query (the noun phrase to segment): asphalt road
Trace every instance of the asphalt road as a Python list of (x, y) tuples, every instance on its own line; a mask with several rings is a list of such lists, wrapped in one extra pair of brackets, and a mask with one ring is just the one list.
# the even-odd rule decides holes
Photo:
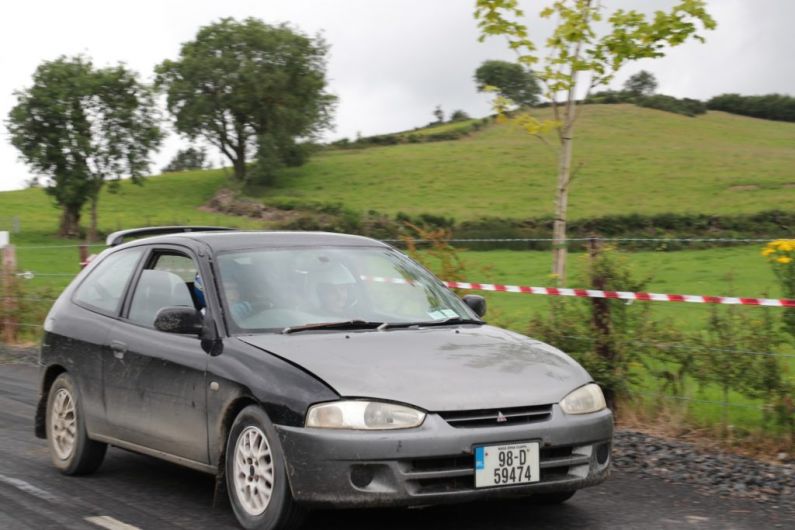
[[(0, 529), (95, 529), (238, 528), (226, 500), (213, 507), (213, 477), (147, 457), (112, 448), (100, 470), (92, 476), (76, 478), (62, 476), (51, 467), (45, 441), (33, 437), (32, 419), (34, 414), (36, 369), (28, 365), (0, 365)], [(466, 505), (403, 510), (324, 511), (312, 514), (304, 527), (312, 529), (437, 529), (441, 528), (502, 530), (515, 529), (607, 528), (740, 529), (795, 528), (793, 515), (757, 503), (703, 495), (687, 485), (670, 484), (658, 479), (615, 470), (612, 477), (602, 485), (581, 491), (563, 506), (539, 507), (520, 502), (472, 503)]]

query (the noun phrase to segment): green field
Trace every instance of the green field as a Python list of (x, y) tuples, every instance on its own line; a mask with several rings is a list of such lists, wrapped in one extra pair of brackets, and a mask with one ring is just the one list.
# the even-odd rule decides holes
[[(778, 297), (780, 293), (769, 266), (760, 255), (759, 246), (736, 247), (674, 252), (649, 251), (628, 253), (626, 258), (637, 277), (649, 277), (648, 290), (654, 292), (688, 294), (733, 295), (752, 297)], [(466, 265), (466, 278), (471, 281), (539, 286), (550, 285), (548, 274), (550, 257), (547, 252), (529, 251), (464, 251), (460, 253)], [(34, 271), (34, 279), (24, 281), (29, 294), (49, 297), (57, 294), (78, 270), (77, 250), (73, 248), (40, 248), (23, 245), (18, 250), (20, 269)], [(549, 311), (549, 297), (508, 293), (481, 293), (487, 298), (489, 306), (487, 321), (525, 334), (531, 317)], [(644, 302), (653, 304), (654, 317), (689, 332), (704, 328), (711, 307), (700, 304)], [(729, 409), (729, 418), (736, 427), (751, 429), (758, 427), (762, 418), (761, 403), (732, 392), (728, 400), (735, 405)], [(688, 409), (693, 418), (708, 425), (719, 421), (722, 409), (718, 404), (695, 403)], [(585, 286), (578, 279), (585, 264), (584, 254), (571, 254), (569, 286), (576, 287)], [(717, 388), (709, 387), (698, 389), (693, 384), (689, 390), (695, 399), (720, 402), (723, 398)], [(642, 393), (657, 393), (661, 382), (645, 375), (637, 390)], [(737, 307), (743, 318), (756, 319), (763, 309), (756, 307)], [(795, 380), (795, 358), (787, 358), (784, 363), (786, 379)], [(792, 345), (783, 345), (776, 352), (795, 356)], [(29, 327), (27, 336), (32, 337), (37, 328)], [(44, 300), (34, 305), (47, 306), (50, 301)]]

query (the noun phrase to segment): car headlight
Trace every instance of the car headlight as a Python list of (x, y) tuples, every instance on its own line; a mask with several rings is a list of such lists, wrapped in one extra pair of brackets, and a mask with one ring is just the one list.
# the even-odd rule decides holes
[(606, 404), (604, 396), (599, 386), (594, 383), (590, 383), (575, 390), (568, 394), (560, 403), (562, 410), (568, 414), (583, 414), (596, 412), (606, 408)]
[(409, 407), (390, 403), (363, 401), (338, 401), (314, 405), (309, 408), (306, 419), (306, 427), (333, 429), (375, 430), (406, 429), (420, 426), (425, 418), (425, 413)]

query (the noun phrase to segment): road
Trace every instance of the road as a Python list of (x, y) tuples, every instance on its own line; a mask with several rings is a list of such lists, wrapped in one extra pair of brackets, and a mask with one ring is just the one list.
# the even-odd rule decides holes
[[(213, 477), (112, 447), (100, 471), (92, 476), (76, 478), (59, 475), (50, 464), (45, 441), (35, 438), (31, 432), (36, 396), (36, 370), (31, 365), (0, 365), (0, 528), (9, 530), (58, 528), (73, 529), (206, 529), (238, 528), (226, 500), (213, 507)], [(530, 506), (523, 502), (471, 503), (466, 505), (405, 510), (326, 511), (313, 513), (304, 527), (314, 529), (437, 529), (441, 528), (502, 530), (515, 529), (590, 528), (594, 529), (651, 528), (743, 529), (792, 528), (795, 524), (791, 514), (752, 502), (705, 496), (688, 486), (667, 483), (659, 479), (616, 470), (612, 477), (601, 486), (581, 491), (565, 505), (554, 507)]]

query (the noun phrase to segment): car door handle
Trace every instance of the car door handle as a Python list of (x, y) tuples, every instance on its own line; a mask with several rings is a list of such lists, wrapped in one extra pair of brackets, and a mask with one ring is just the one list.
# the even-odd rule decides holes
[(124, 342), (113, 340), (110, 344), (111, 349), (115, 358), (122, 360), (127, 350), (127, 346)]

